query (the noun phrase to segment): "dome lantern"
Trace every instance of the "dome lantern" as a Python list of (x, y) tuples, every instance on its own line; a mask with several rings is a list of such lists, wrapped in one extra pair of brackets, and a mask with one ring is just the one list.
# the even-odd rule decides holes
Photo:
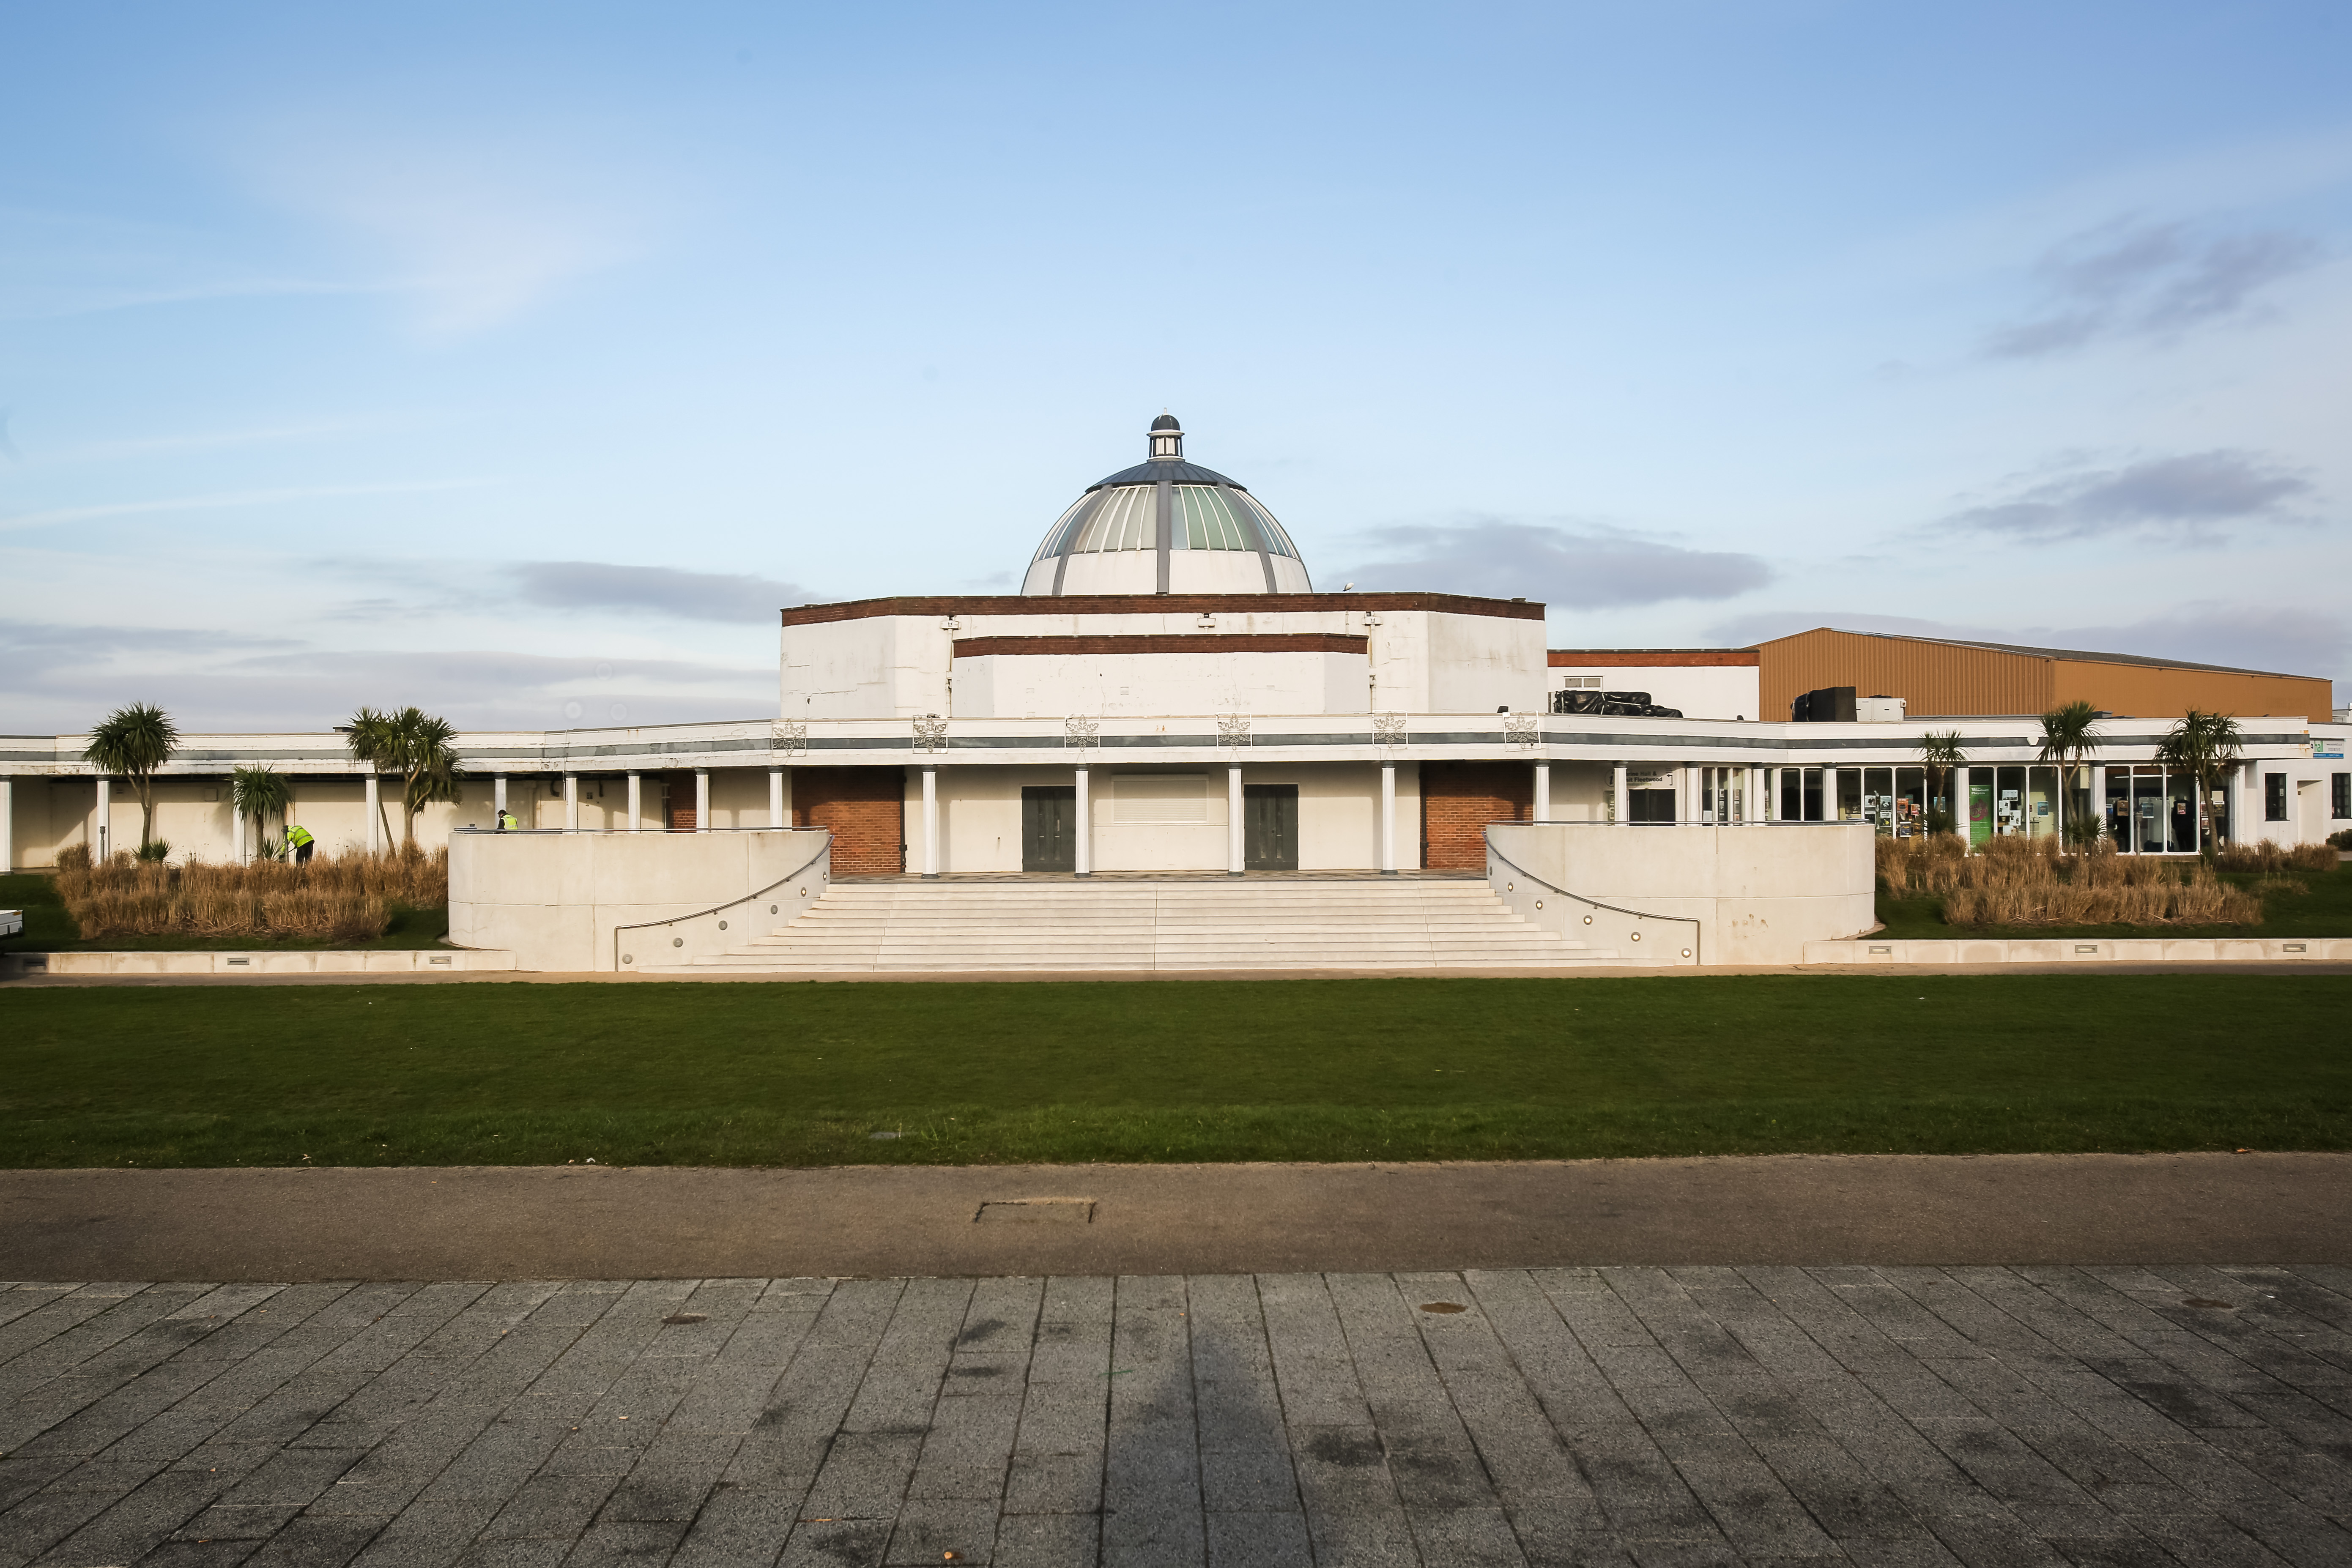
[(1236, 481), (1184, 459), (1181, 423), (1165, 411), (1149, 427), (1147, 461), (1096, 482), (1055, 521), (1030, 563), (1020, 592), (1027, 595), (1312, 593), (1311, 580), (1294, 543), (1268, 510)]

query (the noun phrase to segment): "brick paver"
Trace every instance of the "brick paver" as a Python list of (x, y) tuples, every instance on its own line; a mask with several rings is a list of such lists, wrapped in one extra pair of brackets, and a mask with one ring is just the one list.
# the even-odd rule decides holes
[(0, 1285), (0, 1568), (130, 1564), (1704, 1564), (2352, 1563), (2352, 1268), (1639, 1268), (1388, 1275), (680, 1280), (266, 1286), (108, 1283)]

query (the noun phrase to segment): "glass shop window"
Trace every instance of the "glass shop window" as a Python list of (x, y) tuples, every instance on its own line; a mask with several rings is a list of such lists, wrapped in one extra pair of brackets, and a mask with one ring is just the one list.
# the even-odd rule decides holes
[(2021, 765), (2010, 764), (1995, 768), (1997, 789), (1993, 831), (1998, 836), (2021, 835), (2027, 831), (2026, 769)]
[(1894, 769), (1889, 767), (1862, 769), (1862, 817), (1872, 824), (1876, 834), (1881, 837), (1893, 837), (1895, 826), (1894, 792)]
[(2287, 805), (2286, 774), (2279, 773), (2265, 773), (2265, 820), (2272, 822), (2284, 822), (2287, 820)]
[(2105, 797), (2102, 805), (2102, 825), (2118, 852), (2128, 853), (2132, 850), (2130, 814), (2131, 782), (2129, 768), (2113, 765), (2105, 771)]
[(1895, 768), (1895, 794), (1892, 811), (1895, 836), (1904, 837), (1920, 836), (1927, 831), (1927, 792), (1925, 766)]
[(2028, 768), (2025, 806), (2027, 831), (2034, 838), (2055, 836), (2058, 831), (2057, 806), (2058, 770), (2055, 766), (2034, 765)]
[(1802, 789), (1803, 820), (1810, 822), (1823, 821), (1823, 770), (1820, 768), (1807, 768), (1802, 771)]
[(1970, 771), (1967, 804), (1968, 814), (1967, 835), (1970, 846), (1980, 846), (1990, 841), (1994, 835), (1995, 813), (1995, 769), (1979, 768)]
[(2196, 785), (2193, 776), (2184, 773), (2173, 773), (2167, 776), (2168, 851), (2178, 854), (2193, 854), (2198, 852), (2199, 824), (2196, 805)]

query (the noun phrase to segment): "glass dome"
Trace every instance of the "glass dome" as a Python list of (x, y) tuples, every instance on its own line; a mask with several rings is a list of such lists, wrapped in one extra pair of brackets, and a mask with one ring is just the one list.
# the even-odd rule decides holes
[(1268, 510), (1227, 477), (1182, 460), (1182, 432), (1172, 416), (1162, 415), (1149, 432), (1150, 457), (1145, 463), (1108, 477), (1088, 489), (1055, 523), (1034, 556), (1021, 592), (1027, 595), (1253, 593), (1312, 592), (1311, 581), (1294, 543)]

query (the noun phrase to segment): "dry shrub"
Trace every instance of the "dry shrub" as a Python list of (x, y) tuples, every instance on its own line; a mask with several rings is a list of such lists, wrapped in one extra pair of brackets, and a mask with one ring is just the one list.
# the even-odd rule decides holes
[(1967, 926), (2095, 925), (2233, 925), (2259, 923), (2263, 902), (2256, 893), (2221, 882), (2209, 867), (2116, 854), (2108, 842), (2068, 854), (2052, 838), (1996, 837), (1973, 855), (1965, 855), (1954, 836), (1877, 842), (1879, 877), (1896, 896), (1942, 894), (1946, 923)]
[(2326, 872), (2336, 870), (2340, 863), (2340, 851), (2326, 843), (2285, 847), (2267, 840), (2255, 843), (2227, 845), (2219, 851), (2215, 860), (2221, 869), (2237, 872), (2274, 873), (2286, 870)]
[(86, 847), (74, 847), (58, 855), (57, 889), (87, 940), (116, 936), (185, 936), (356, 941), (381, 936), (390, 922), (392, 904), (433, 908), (447, 900), (446, 850), (426, 853), (413, 845), (376, 856), (351, 856), (300, 864), (264, 860), (247, 866), (193, 863), (181, 867), (139, 863), (124, 853), (95, 865)]

